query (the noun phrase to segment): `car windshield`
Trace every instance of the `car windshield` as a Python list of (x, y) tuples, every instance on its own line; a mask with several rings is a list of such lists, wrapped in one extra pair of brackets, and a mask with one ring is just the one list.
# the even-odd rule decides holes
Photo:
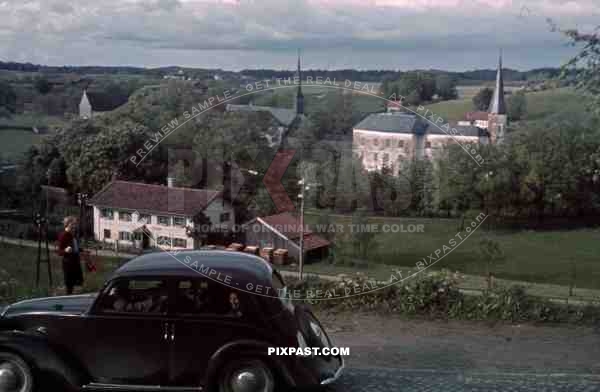
[(288, 309), (293, 310), (294, 306), (292, 300), (289, 295), (287, 287), (283, 278), (280, 273), (274, 270), (272, 276), (272, 286), (277, 292), (277, 296), (283, 305)]

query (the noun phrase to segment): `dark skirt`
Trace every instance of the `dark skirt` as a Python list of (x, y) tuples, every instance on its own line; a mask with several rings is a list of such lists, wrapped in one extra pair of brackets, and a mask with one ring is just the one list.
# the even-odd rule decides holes
[(83, 282), (83, 273), (80, 260), (79, 254), (65, 254), (62, 266), (63, 266), (64, 282), (66, 287), (82, 286)]

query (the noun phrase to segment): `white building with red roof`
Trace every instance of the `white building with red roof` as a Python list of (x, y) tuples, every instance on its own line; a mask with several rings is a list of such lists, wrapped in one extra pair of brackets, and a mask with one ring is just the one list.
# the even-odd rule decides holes
[(224, 200), (220, 191), (148, 184), (116, 180), (109, 183), (91, 199), (90, 203), (93, 207), (94, 223), (94, 233), (96, 240), (111, 243), (117, 241), (126, 246), (135, 246), (144, 248), (160, 246), (162, 248), (182, 249), (194, 247), (194, 239), (187, 236), (187, 230), (194, 227), (194, 218), (202, 213), (210, 219), (210, 226), (202, 229), (208, 231), (228, 231), (235, 225), (234, 210), (230, 203)]

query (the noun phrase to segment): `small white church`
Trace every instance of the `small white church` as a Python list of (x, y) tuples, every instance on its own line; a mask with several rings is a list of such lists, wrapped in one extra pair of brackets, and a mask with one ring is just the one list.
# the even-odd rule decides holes
[(91, 93), (84, 89), (79, 105), (79, 117), (83, 119), (91, 119), (94, 117), (113, 110), (127, 102), (126, 98), (119, 97), (123, 99), (116, 99), (108, 94), (96, 93)]

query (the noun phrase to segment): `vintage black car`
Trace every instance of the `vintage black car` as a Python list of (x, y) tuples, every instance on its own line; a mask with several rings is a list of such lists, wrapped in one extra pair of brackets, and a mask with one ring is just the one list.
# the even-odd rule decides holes
[(268, 356), (268, 347), (330, 347), (331, 342), (317, 319), (306, 307), (292, 304), (280, 274), (261, 258), (238, 252), (214, 251), (187, 251), (176, 254), (154, 253), (135, 258), (116, 271), (98, 294), (26, 300), (3, 309), (0, 320), (0, 392), (28, 392), (34, 388), (44, 390), (167, 390), (186, 391), (213, 390), (221, 392), (270, 392), (277, 389), (286, 391), (298, 387), (330, 384), (338, 378), (344, 366), (341, 357), (309, 356)]

